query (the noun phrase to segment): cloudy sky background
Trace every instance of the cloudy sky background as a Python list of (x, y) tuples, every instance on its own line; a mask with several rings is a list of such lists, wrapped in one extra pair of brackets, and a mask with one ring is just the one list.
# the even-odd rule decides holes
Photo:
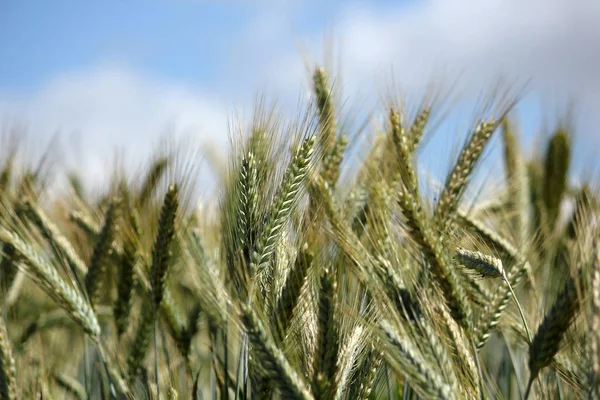
[[(41, 148), (57, 135), (65, 153), (61, 161), (68, 168), (77, 168), (92, 179), (100, 179), (116, 149), (123, 150), (134, 164), (149, 154), (165, 132), (192, 136), (223, 151), (227, 148), (228, 124), (234, 114), (249, 114), (257, 94), (266, 93), (271, 100), (277, 100), (283, 112), (294, 113), (298, 100), (309, 93), (305, 62), (322, 63), (327, 49), (332, 49), (337, 84), (348, 104), (372, 110), (393, 80), (412, 102), (418, 102), (429, 83), (461, 77), (458, 87), (466, 105), (504, 76), (509, 82), (529, 82), (527, 95), (516, 111), (529, 140), (570, 100), (574, 101), (579, 159), (592, 160), (600, 143), (600, 134), (593, 117), (600, 108), (600, 2), (593, 0), (455, 0), (330, 2), (324, 5), (317, 1), (209, 1), (193, 0), (78, 2), (67, 1), (37, 2), (2, 0), (0, 6), (0, 119), (5, 130), (16, 121), (26, 125), (33, 148)], [(450, 126), (437, 135), (438, 146), (456, 148), (456, 135), (473, 122), (450, 117)]]

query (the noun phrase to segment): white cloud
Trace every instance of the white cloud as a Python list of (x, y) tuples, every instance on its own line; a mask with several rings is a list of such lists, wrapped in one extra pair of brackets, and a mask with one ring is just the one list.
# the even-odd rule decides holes
[[(392, 78), (406, 93), (421, 93), (430, 80), (446, 77), (453, 81), (459, 74), (463, 77), (459, 88), (466, 92), (476, 93), (495, 84), (500, 75), (522, 84), (531, 79), (530, 87), (547, 102), (551, 94), (557, 102), (571, 95), (578, 103), (581, 112), (591, 118), (590, 113), (600, 107), (600, 80), (596, 74), (600, 69), (600, 2), (593, 0), (424, 0), (379, 6), (374, 3), (345, 3), (334, 22), (334, 50), (339, 51), (343, 83), (348, 95), (371, 93), (384, 90)], [(260, 82), (270, 82), (285, 95), (295, 98), (298, 88), (298, 77), (305, 76), (300, 55), (292, 44), (286, 49), (264, 55), (264, 42), (259, 41), (252, 47), (250, 38), (244, 44), (246, 55), (255, 51), (262, 55), (249, 62), (258, 73)], [(322, 37), (321, 32), (315, 32), (313, 36), (300, 38), (312, 56), (311, 61), (321, 61)], [(263, 37), (267, 28), (273, 26), (268, 35), (275, 38), (288, 37), (293, 41), (292, 28), (278, 23), (269, 24), (268, 19), (259, 25)], [(250, 32), (245, 37), (252, 38), (254, 33)]]
[(87, 173), (90, 179), (101, 179), (117, 150), (125, 154), (130, 165), (134, 165), (151, 154), (167, 131), (178, 136), (193, 136), (200, 143), (209, 143), (224, 149), (228, 134), (226, 110), (217, 99), (188, 89), (181, 85), (162, 82), (141, 76), (127, 69), (108, 66), (73, 74), (66, 74), (56, 78), (35, 92), (18, 98), (0, 95), (0, 115), (9, 120), (15, 118), (24, 123), (39, 152), (58, 131), (62, 152), (67, 157), (61, 161), (63, 165), (76, 166)]
[[(428, 0), (378, 6), (373, 3), (344, 3), (332, 20), (333, 50), (340, 54), (341, 84), (352, 105), (356, 100), (355, 94), (360, 94), (360, 103), (376, 100), (392, 78), (409, 94), (420, 93), (432, 78), (463, 76), (460, 90), (489, 88), (500, 74), (522, 81), (532, 77), (532, 86), (545, 102), (553, 95), (562, 100), (567, 93), (576, 98), (581, 114), (580, 127), (597, 136), (593, 115), (600, 106), (600, 79), (596, 76), (600, 68), (600, 3), (594, 0)], [(116, 146), (136, 155), (148, 155), (166, 123), (174, 120), (179, 131), (194, 129), (199, 138), (213, 141), (222, 148), (227, 147), (227, 104), (211, 94), (186, 88), (183, 82), (174, 83), (143, 76), (131, 70), (114, 67), (99, 67), (95, 69), (57, 77), (40, 89), (21, 98), (15, 98), (0, 94), (0, 116), (15, 115), (24, 119), (32, 131), (43, 143), (59, 128), (66, 138), (77, 138), (81, 152), (75, 160), (96, 175), (102, 172)], [(281, 12), (263, 11), (229, 51), (227, 60), (211, 60), (223, 63), (222, 77), (211, 85), (211, 90), (235, 104), (246, 104), (255, 90), (266, 90), (269, 96), (293, 107), (302, 92), (306, 92), (307, 76), (297, 44), (299, 39), (307, 53), (309, 62), (322, 62), (323, 43), (322, 26), (306, 37), (295, 35), (302, 27), (293, 27), (291, 14), (298, 9), (283, 7)], [(316, 6), (309, 1), (307, 7)]]

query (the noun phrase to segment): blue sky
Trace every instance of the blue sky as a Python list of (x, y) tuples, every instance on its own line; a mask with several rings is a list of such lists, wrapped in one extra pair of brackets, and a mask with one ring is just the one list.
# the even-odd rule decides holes
[[(288, 111), (308, 93), (306, 64), (324, 63), (324, 49), (333, 49), (332, 65), (343, 97), (351, 105), (373, 108), (393, 79), (410, 101), (417, 102), (431, 81), (462, 76), (459, 86), (467, 104), (504, 74), (511, 81), (522, 82), (531, 78), (529, 95), (518, 113), (528, 132), (540, 122), (540, 111), (551, 114), (566, 95), (577, 100), (581, 142), (600, 144), (600, 133), (592, 131), (593, 113), (600, 105), (600, 81), (596, 71), (600, 70), (600, 7), (596, 1), (576, 0), (430, 0), (362, 2), (272, 1), (202, 1), (198, 0), (49, 2), (5, 0), (0, 3), (0, 112), (4, 124), (23, 121), (34, 144), (47, 143), (58, 131), (66, 150), (64, 162), (98, 179), (117, 148), (126, 151), (135, 161), (148, 154), (165, 130), (193, 133), (200, 141), (225, 151), (227, 143), (227, 122), (241, 109), (246, 117), (257, 93), (266, 93)], [(456, 134), (473, 122), (450, 119), (454, 124), (438, 138), (438, 146), (456, 148)]]

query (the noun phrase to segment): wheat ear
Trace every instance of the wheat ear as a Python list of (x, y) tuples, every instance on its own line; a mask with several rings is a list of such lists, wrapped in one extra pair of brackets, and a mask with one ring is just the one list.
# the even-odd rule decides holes
[[(569, 327), (576, 316), (580, 306), (580, 300), (578, 296), (577, 281), (572, 275), (565, 284), (552, 307), (546, 314), (535, 335), (529, 347), (529, 364), (530, 376), (526, 392), (525, 399), (527, 399), (532, 387), (532, 385), (541, 370), (550, 364), (557, 352), (564, 336)], [(581, 278), (582, 271), (580, 268), (578, 274)]]

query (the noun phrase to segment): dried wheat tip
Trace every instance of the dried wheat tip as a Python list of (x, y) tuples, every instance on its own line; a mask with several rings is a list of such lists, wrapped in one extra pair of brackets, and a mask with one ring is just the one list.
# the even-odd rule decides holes
[(163, 157), (155, 161), (145, 177), (137, 198), (138, 204), (142, 207), (146, 205), (151, 197), (157, 186), (160, 180), (166, 171), (169, 161), (167, 158)]
[(496, 278), (500, 277), (504, 277), (505, 273), (500, 259), (474, 251), (470, 251), (459, 246), (456, 250), (456, 258), (458, 262), (467, 268), (481, 274), (482, 277)]
[(463, 148), (453, 169), (447, 179), (436, 208), (435, 213), (435, 219), (438, 225), (446, 230), (448, 220), (453, 220), (461, 198), (469, 182), (469, 179), (472, 173), (495, 129), (496, 124), (493, 120), (489, 120), (478, 125)]
[(16, 370), (16, 365), (12, 354), (12, 350), (5, 323), (3, 316), (4, 313), (1, 307), (0, 309), (0, 319), (1, 317), (0, 326), (0, 398), (10, 400), (17, 400)]
[(60, 250), (72, 268), (74, 268), (77, 272), (85, 274), (88, 269), (84, 262), (77, 253), (67, 238), (62, 233), (58, 227), (53, 223), (39, 206), (31, 201), (32, 200), (27, 198), (23, 200), (24, 209), (27, 215), (37, 226), (45, 237), (49, 241)]
[(562, 290), (558, 295), (551, 309), (547, 312), (534, 337), (529, 347), (529, 361), (530, 377), (529, 386), (531, 386), (541, 370), (550, 364), (559, 349), (562, 340), (566, 332), (575, 318), (580, 308), (580, 300), (578, 296), (577, 286), (577, 282), (582, 275), (582, 269), (579, 269), (578, 274), (579, 278), (577, 280), (571, 276), (565, 284)]
[(71, 317), (82, 326), (95, 342), (99, 339), (101, 331), (96, 315), (87, 300), (76, 290), (70, 285), (66, 283), (55, 268), (44, 260), (33, 248), (22, 241), (19, 237), (3, 228), (0, 228), (0, 241), (13, 247), (18, 255), (22, 258), (19, 262), (32, 277), (35, 280), (39, 283), (42, 289), (60, 305), (66, 309)]
[(425, 107), (419, 114), (415, 119), (410, 129), (410, 143), (409, 150), (412, 154), (416, 149), (423, 136), (431, 111), (430, 107)]
[(570, 140), (568, 132), (564, 128), (559, 128), (555, 133), (549, 143), (545, 160), (543, 190), (543, 199), (548, 215), (550, 226), (553, 227), (560, 211), (560, 206), (567, 187), (568, 172), (570, 163)]
[(325, 69), (320, 67), (315, 70), (313, 77), (313, 81), (316, 99), (316, 103), (319, 116), (319, 120), (321, 129), (320, 133), (319, 142), (323, 149), (325, 154), (331, 152), (333, 148), (336, 135), (336, 124), (334, 107), (331, 90), (329, 84), (329, 80), (328, 75)]
[(156, 306), (160, 305), (163, 297), (166, 284), (167, 272), (171, 255), (171, 249), (175, 233), (175, 221), (178, 209), (178, 190), (176, 185), (171, 185), (164, 200), (159, 219), (159, 229), (152, 249), (151, 282), (153, 295)]
[(257, 317), (253, 309), (247, 305), (241, 305), (241, 319), (247, 331), (248, 337), (253, 347), (257, 361), (261, 362), (262, 367), (270, 380), (275, 383), (283, 398), (290, 399), (303, 399), (308, 400), (313, 398), (310, 392), (300, 376), (289, 363), (282, 351), (277, 347), (273, 341), (267, 334), (262, 323)]
[(263, 292), (268, 291), (268, 287), (267, 282), (270, 278), (270, 264), (278, 242), (281, 233), (290, 216), (292, 209), (299, 197), (303, 183), (306, 179), (313, 154), (316, 137), (312, 136), (304, 141), (295, 154), (291, 162), (284, 175), (282, 182), (266, 217), (266, 221), (255, 251), (252, 257), (253, 264), (258, 275), (260, 287)]
[(323, 166), (321, 174), (323, 178), (327, 181), (330, 186), (334, 187), (338, 181), (340, 172), (340, 168), (345, 150), (348, 144), (348, 138), (344, 135), (340, 135), (336, 140), (331, 153), (326, 155), (323, 161)]
[(99, 299), (99, 295), (102, 288), (102, 283), (106, 278), (106, 271), (111, 249), (116, 236), (119, 200), (114, 199), (111, 203), (108, 208), (100, 234), (94, 248), (90, 264), (85, 279), (85, 285), (87, 294), (92, 305), (96, 304)]
[(406, 374), (411, 386), (418, 394), (424, 398), (447, 399), (454, 399), (455, 397), (450, 386), (445, 382), (441, 374), (431, 365), (424, 359), (422, 354), (413, 345), (400, 335), (388, 322), (384, 320), (380, 323), (380, 327), (384, 334), (390, 346), (389, 352), (385, 354), (390, 362), (390, 366), (397, 369), (397, 373), (404, 375)]

